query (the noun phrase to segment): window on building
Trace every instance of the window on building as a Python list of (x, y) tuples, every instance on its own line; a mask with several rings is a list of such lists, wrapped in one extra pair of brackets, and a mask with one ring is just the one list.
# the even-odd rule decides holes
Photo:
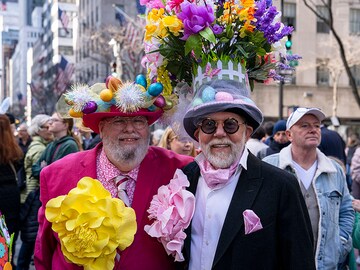
[(351, 71), (353, 75), (356, 82), (356, 85), (359, 86), (360, 86), (360, 65), (356, 65), (351, 67)]
[(100, 77), (99, 76), (99, 66), (97, 62), (96, 64), (96, 78)]
[(96, 6), (95, 13), (95, 22), (97, 23), (99, 20), (99, 10), (98, 6)]
[(58, 33), (59, 37), (70, 38), (74, 37), (73, 36), (73, 30), (68, 28), (66, 31), (64, 28), (59, 28)]
[[(322, 20), (318, 17), (317, 18), (317, 33), (329, 33), (330, 31), (329, 26)], [(318, 13), (322, 16), (327, 19), (329, 19), (329, 13), (328, 9), (324, 6), (316, 6), (316, 9)]]
[(91, 17), (90, 21), (91, 23), (91, 27), (94, 27), (94, 15), (92, 10), (90, 15)]
[(294, 3), (284, 3), (283, 21), (285, 25), (293, 26), (295, 30), (296, 26), (296, 4)]
[(59, 54), (66, 55), (73, 55), (74, 51), (73, 53), (73, 47), (71, 46), (59, 46)]
[(317, 63), (316, 74), (317, 85), (322, 86), (329, 86), (329, 76), (330, 78), (328, 67), (327, 69), (326, 63), (327, 62), (322, 59), (317, 59)]
[(355, 9), (351, 8), (350, 11), (349, 21), (350, 25), (350, 34), (360, 34), (360, 9)]

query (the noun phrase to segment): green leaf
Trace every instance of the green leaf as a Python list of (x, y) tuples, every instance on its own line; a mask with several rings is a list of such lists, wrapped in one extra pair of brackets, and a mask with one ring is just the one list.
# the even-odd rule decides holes
[(190, 35), (185, 44), (185, 55), (187, 55), (193, 50), (196, 56), (196, 57), (200, 57), (202, 45), (201, 43), (201, 39), (200, 35)]
[(202, 37), (211, 42), (214, 43), (216, 42), (215, 36), (212, 30), (208, 27), (206, 28), (200, 32), (199, 33)]
[(265, 56), (267, 52), (266, 51), (264, 48), (258, 48), (257, 53), (257, 54), (261, 56)]

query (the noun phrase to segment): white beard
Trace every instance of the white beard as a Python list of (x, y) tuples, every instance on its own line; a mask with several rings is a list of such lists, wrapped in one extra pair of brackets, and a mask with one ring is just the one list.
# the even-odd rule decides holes
[(139, 144), (135, 146), (123, 146), (118, 143), (118, 140), (113, 141), (103, 137), (103, 141), (104, 147), (108, 148), (107, 154), (110, 160), (115, 160), (121, 163), (125, 163), (132, 167), (137, 167), (141, 163), (145, 156), (148, 150), (150, 138), (150, 133), (147, 138), (143, 138), (139, 139)]
[[(213, 167), (221, 169), (229, 168), (233, 163), (239, 160), (242, 154), (245, 147), (246, 139), (246, 131), (244, 131), (241, 141), (237, 144), (233, 143), (230, 139), (226, 138), (220, 139), (213, 139), (210, 143), (206, 144), (202, 143), (200, 139), (199, 140), (203, 154)], [(217, 153), (213, 154), (211, 151), (212, 146), (218, 144), (226, 144), (230, 145), (231, 149), (231, 154), (221, 153)]]

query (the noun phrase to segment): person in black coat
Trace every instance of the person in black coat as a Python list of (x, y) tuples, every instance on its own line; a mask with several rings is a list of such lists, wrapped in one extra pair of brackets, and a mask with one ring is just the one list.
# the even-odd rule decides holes
[(345, 166), (346, 162), (346, 156), (345, 151), (346, 145), (344, 141), (340, 135), (335, 131), (328, 129), (325, 125), (321, 125), (321, 142), (319, 146), (318, 147), (326, 156), (330, 156), (338, 158)]
[[(250, 153), (245, 146), (246, 141), (261, 124), (263, 117), (261, 112), (248, 96), (241, 95), (242, 85), (235, 87), (224, 80), (214, 80), (201, 86), (194, 98), (203, 101), (190, 104), (183, 120), (184, 127), (189, 136), (198, 141), (202, 150), (195, 160), (183, 169), (191, 185), (187, 189), (195, 195), (195, 210), (190, 226), (185, 230), (186, 236), (183, 249), (185, 262), (179, 265), (179, 269), (196, 270), (200, 269), (231, 270), (245, 269), (258, 270), (315, 270), (313, 237), (309, 215), (298, 182), (294, 176), (260, 160)], [(234, 97), (216, 101), (202, 99), (204, 89), (211, 88), (225, 95)]]
[[(40, 195), (40, 190), (39, 188), (29, 193), (24, 204), (21, 209), (20, 216), (20, 228), (21, 232), (22, 248), (20, 249), (19, 258), (22, 258), (21, 264), (29, 269), (31, 257), (34, 251), (35, 242), (39, 225), (37, 219), (38, 211), (41, 206)], [(20, 268), (18, 264), (17, 270), (24, 269)], [(24, 261), (25, 257), (28, 261)], [(22, 253), (26, 251), (26, 254)]]
[(286, 120), (280, 120), (275, 123), (275, 124), (273, 128), (273, 133), (271, 137), (269, 139), (269, 147), (267, 148), (262, 149), (257, 155), (260, 159), (262, 159), (267, 156), (280, 152), (281, 149), (289, 145), (290, 143), (285, 133), (286, 129)]

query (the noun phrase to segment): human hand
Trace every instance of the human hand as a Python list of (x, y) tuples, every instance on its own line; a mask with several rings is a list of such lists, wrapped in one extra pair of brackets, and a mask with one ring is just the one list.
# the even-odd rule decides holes
[(360, 212), (360, 200), (356, 199), (355, 198), (352, 202), (352, 206), (353, 208), (356, 212)]
[(45, 160), (41, 162), (40, 167), (43, 168), (46, 166), (47, 166), (47, 162)]

